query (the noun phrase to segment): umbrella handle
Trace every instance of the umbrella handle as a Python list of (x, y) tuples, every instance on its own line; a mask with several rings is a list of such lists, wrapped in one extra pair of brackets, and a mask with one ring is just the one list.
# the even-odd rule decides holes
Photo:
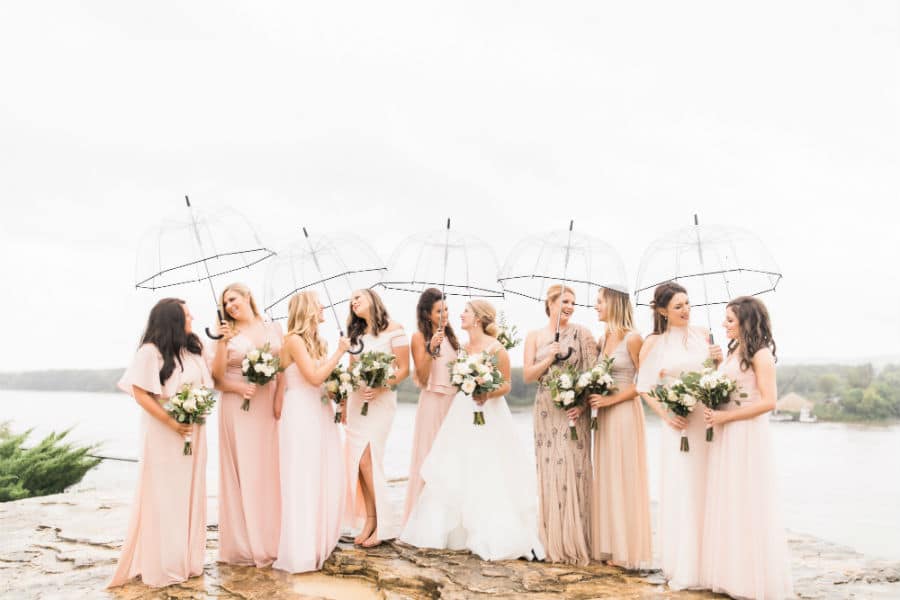
[(351, 347), (347, 352), (352, 355), (358, 355), (362, 353), (364, 349), (364, 342), (360, 339), (358, 342), (358, 348), (355, 348)]
[(428, 354), (435, 358), (439, 357), (441, 354), (440, 347), (437, 348), (432, 351), (431, 348), (430, 339), (426, 344), (426, 350)]
[[(556, 354), (554, 364), (562, 362), (568, 359), (572, 355), (574, 351), (574, 347), (569, 347), (567, 353), (563, 354)], [(560, 334), (558, 330), (555, 335), (555, 342), (559, 342)]]
[(555, 357), (555, 363), (559, 363), (564, 361), (568, 359), (572, 355), (574, 351), (574, 347), (569, 347), (565, 354), (557, 354)]
[[(224, 335), (216, 335), (211, 332), (209, 327), (205, 327), (205, 332), (208, 338), (215, 340), (223, 339)], [(221, 311), (217, 310), (218, 323), (222, 323), (223, 317)]]

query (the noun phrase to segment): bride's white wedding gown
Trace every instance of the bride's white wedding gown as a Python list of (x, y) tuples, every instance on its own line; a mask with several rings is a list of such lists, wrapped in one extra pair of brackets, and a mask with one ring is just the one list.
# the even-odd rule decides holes
[(520, 440), (508, 405), (503, 397), (489, 399), (483, 406), (485, 425), (473, 425), (473, 400), (460, 392), (455, 398), (420, 472), (425, 484), (421, 494), (400, 537), (402, 541), (418, 547), (461, 550), (467, 549), (485, 560), (515, 559), (520, 557), (544, 559), (544, 552), (537, 533), (537, 491), (533, 452)]

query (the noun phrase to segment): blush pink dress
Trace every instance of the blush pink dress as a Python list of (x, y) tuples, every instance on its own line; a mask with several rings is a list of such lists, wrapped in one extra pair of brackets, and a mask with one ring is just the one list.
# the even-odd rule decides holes
[[(207, 454), (205, 426), (194, 424), (192, 438), (192, 455), (183, 455), (184, 438), (142, 409), (138, 482), (122, 552), (109, 587), (121, 586), (139, 575), (144, 584), (153, 587), (162, 587), (182, 582), (203, 572), (206, 541), (206, 496), (205, 473)], [(143, 344), (117, 386), (123, 391), (132, 395), (134, 385), (148, 392), (163, 404), (186, 384), (212, 388), (213, 383), (204, 357), (183, 352), (181, 366), (176, 360), (174, 372), (162, 385), (158, 379), (163, 363), (162, 356), (153, 344)]]
[[(754, 418), (734, 421), (715, 428), (709, 452), (706, 500), (706, 513), (703, 542), (702, 576), (704, 587), (738, 598), (772, 600), (793, 597), (790, 564), (776, 483), (775, 460), (770, 433), (768, 412)], [(747, 394), (747, 398), (739, 398), (742, 407), (761, 400), (755, 374), (751, 367), (744, 371), (740, 367), (740, 358), (737, 351), (726, 358), (719, 370), (738, 383), (739, 391)], [(723, 410), (739, 408), (732, 399)]]
[[(640, 396), (598, 410), (598, 427), (594, 434), (593, 466), (594, 470), (592, 505), (592, 557), (596, 560), (612, 560), (617, 564), (630, 569), (647, 568), (651, 566), (651, 527), (644, 413)], [(612, 375), (619, 389), (635, 384), (636, 369), (628, 349), (626, 336), (610, 354), (613, 358)]]
[(282, 512), (280, 542), (274, 568), (294, 573), (318, 570), (336, 547), (340, 536), (345, 497), (345, 470), (339, 430), (340, 426), (334, 422), (333, 401), (322, 401), (322, 387), (312, 385), (304, 378), (296, 364), (291, 363), (285, 370), (286, 388), (282, 413), (279, 423), (280, 435), (281, 499)]
[[(281, 521), (280, 510), (279, 448), (278, 423), (274, 416), (274, 400), (276, 385), (274, 380), (264, 386), (258, 386), (256, 394), (251, 398), (249, 411), (242, 410), (243, 398), (238, 393), (222, 393), (219, 408), (219, 561), (231, 564), (264, 567), (272, 564), (277, 554)], [(257, 347), (246, 335), (239, 334), (229, 340), (226, 377), (233, 380), (246, 381), (241, 372), (241, 363), (246, 354)], [(266, 323), (264, 343), (268, 341), (272, 355), (278, 356), (282, 343), (281, 327), (276, 323)]]
[(457, 358), (457, 353), (449, 342), (445, 337), (440, 347), (439, 357), (433, 358), (428, 382), (420, 394), (416, 413), (414, 434), (410, 467), (404, 510), (403, 522), (406, 523), (424, 485), (420, 471), (422, 464), (427, 456), (456, 394), (456, 389), (451, 385), (448, 365)]
[[(369, 403), (367, 416), (360, 415), (363, 401), (359, 392), (350, 393), (347, 403), (347, 420), (345, 430), (345, 458), (347, 470), (347, 495), (345, 525), (352, 530), (359, 530), (364, 526), (366, 515), (364, 500), (359, 482), (359, 468), (360, 460), (366, 448), (370, 448), (377, 519), (375, 534), (377, 539), (386, 540), (396, 537), (399, 533), (398, 516), (390, 502), (387, 479), (384, 472), (385, 445), (397, 410), (397, 392), (389, 390), (376, 395)], [(376, 336), (367, 333), (361, 337), (365, 345), (364, 352), (373, 351), (396, 353), (399, 347), (409, 352), (409, 341), (402, 327), (389, 332), (385, 331)]]
[[(701, 547), (705, 509), (707, 464), (709, 444), (705, 442), (705, 426), (702, 407), (699, 403), (687, 418), (688, 425), (685, 431), (689, 441), (690, 452), (680, 452), (681, 433), (664, 424), (660, 427), (660, 470), (658, 540), (662, 570), (672, 590), (703, 588), (700, 576)], [(701, 370), (709, 354), (707, 330), (697, 327), (671, 327), (657, 339), (640, 366), (637, 381), (637, 389), (644, 394), (650, 391), (659, 383), (669, 384), (684, 372)], [(657, 336), (647, 337), (645, 344)]]

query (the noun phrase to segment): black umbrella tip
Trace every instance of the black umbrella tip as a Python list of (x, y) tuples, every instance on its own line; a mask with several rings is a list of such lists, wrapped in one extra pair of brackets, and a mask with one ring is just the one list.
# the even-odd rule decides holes
[(185, 198), (186, 206), (190, 208), (191, 206), (190, 201), (188, 195), (185, 195)]
[(446, 227), (449, 231), (450, 228), (450, 224), (451, 222), (450, 218), (448, 218)]
[(699, 225), (699, 221), (698, 216), (695, 212), (694, 217), (694, 222), (695, 226), (698, 225)]
[(569, 232), (570, 231), (572, 231), (574, 226), (574, 220), (570, 220)]
[(306, 228), (304, 227), (302, 227), (302, 230), (304, 234), (304, 236), (308, 238), (309, 236)]

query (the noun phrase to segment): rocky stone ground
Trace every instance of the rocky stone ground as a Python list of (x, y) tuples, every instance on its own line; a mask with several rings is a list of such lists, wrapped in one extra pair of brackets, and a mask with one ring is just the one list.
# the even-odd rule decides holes
[[(15, 599), (117, 598), (123, 600), (202, 598), (245, 599), (302, 599), (309, 598), (410, 600), (487, 598), (569, 599), (608, 598), (713, 598), (717, 595), (700, 592), (670, 592), (658, 573), (628, 573), (600, 565), (582, 567), (522, 561), (484, 562), (465, 552), (421, 550), (396, 542), (365, 551), (343, 542), (319, 574), (292, 576), (274, 570), (220, 565), (215, 562), (218, 542), (216, 525), (209, 526), (205, 574), (179, 585), (156, 591), (137, 582), (109, 593), (103, 589), (114, 568), (126, 526), (130, 497), (91, 490), (0, 504), (0, 597)], [(900, 598), (900, 563), (872, 561), (850, 550), (808, 536), (791, 535), (789, 539), (797, 594), (801, 598)], [(215, 498), (210, 498), (210, 521), (215, 523)]]

